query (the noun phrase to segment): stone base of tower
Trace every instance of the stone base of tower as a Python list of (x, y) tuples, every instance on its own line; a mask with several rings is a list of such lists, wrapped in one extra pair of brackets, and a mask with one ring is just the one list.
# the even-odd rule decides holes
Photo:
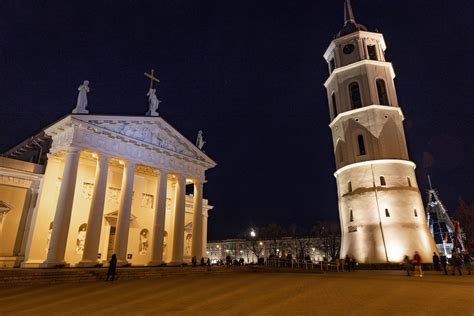
[(337, 180), (339, 201), (339, 208), (341, 227), (341, 259), (348, 255), (354, 258), (361, 263), (395, 263), (402, 262), (405, 255), (412, 257), (415, 251), (419, 252), (424, 262), (431, 261), (433, 252), (437, 252), (436, 247), (428, 228), (423, 204), (415, 175), (415, 164), (410, 161), (390, 159), (357, 162), (337, 170), (335, 176)]

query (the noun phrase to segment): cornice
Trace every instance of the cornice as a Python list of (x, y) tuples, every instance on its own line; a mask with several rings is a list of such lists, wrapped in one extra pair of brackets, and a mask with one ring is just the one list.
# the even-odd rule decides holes
[(326, 50), (323, 56), (326, 60), (327, 62), (329, 59), (330, 53), (335, 49), (336, 45), (342, 42), (347, 42), (347, 40), (361, 38), (368, 38), (375, 39), (379, 41), (380, 41), (383, 50), (385, 51), (387, 47), (384, 39), (383, 34), (379, 33), (364, 31), (357, 31), (341, 37), (332, 40), (330, 44)]
[(356, 68), (363, 66), (370, 65), (386, 67), (389, 67), (392, 79), (394, 79), (396, 75), (393, 66), (391, 62), (382, 61), (378, 61), (374, 60), (365, 59), (354, 63), (344, 66), (336, 68), (330, 75), (326, 81), (324, 82), (324, 86), (327, 88), (330, 82), (335, 79), (336, 76), (341, 73)]
[(357, 114), (360, 114), (362, 112), (374, 110), (393, 111), (397, 111), (402, 118), (402, 120), (404, 120), (404, 116), (402, 111), (400, 107), (393, 106), (375, 105), (369, 105), (371, 106), (367, 106), (356, 109), (351, 110), (340, 113), (332, 120), (328, 126), (331, 128), (344, 118), (347, 118)]
[(377, 160), (371, 160), (353, 163), (345, 166), (339, 169), (335, 172), (334, 173), (334, 177), (336, 177), (340, 174), (350, 169), (359, 167), (363, 166), (380, 164), (393, 163), (404, 164), (416, 169), (416, 164), (413, 162), (408, 160), (394, 159), (379, 159)]

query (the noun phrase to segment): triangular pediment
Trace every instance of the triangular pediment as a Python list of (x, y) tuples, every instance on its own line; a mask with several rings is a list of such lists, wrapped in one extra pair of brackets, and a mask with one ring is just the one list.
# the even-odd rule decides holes
[(91, 125), (99, 129), (131, 139), (135, 140), (173, 152), (191, 158), (208, 163), (214, 167), (216, 163), (163, 119), (160, 117), (143, 117), (88, 115), (72, 115), (73, 119), (78, 120)]

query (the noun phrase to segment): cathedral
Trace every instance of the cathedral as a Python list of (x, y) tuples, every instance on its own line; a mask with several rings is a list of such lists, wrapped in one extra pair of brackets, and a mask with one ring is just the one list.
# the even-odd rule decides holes
[(341, 226), (341, 259), (348, 255), (363, 263), (400, 263), (406, 255), (412, 256), (416, 250), (426, 262), (437, 249), (429, 230), (421, 196), (415, 174), (415, 165), (409, 158), (403, 126), (404, 117), (398, 102), (394, 82), (395, 72), (391, 63), (385, 60), (386, 43), (382, 34), (369, 31), (364, 25), (357, 23), (349, 0), (345, 0), (345, 24), (326, 50), (324, 57), (328, 64), (329, 76), (324, 85), (327, 90), (332, 137), (336, 167), (335, 177), (337, 182), (339, 213)]
[(149, 90), (150, 109), (146, 116), (124, 116), (90, 115), (86, 108), (89, 81), (80, 86), (77, 105), (72, 113), (60, 119), (36, 135), (13, 148), (0, 157), (0, 267), (90, 267), (105, 263), (116, 253), (118, 266), (132, 265), (155, 266), (163, 264), (178, 265), (190, 261), (193, 256), (199, 259), (205, 256), (207, 237), (207, 225), (208, 211), (213, 208), (203, 196), (206, 170), (217, 164), (202, 151), (203, 140), (200, 132), (196, 145), (189, 141), (156, 113), (159, 103), (153, 88)]

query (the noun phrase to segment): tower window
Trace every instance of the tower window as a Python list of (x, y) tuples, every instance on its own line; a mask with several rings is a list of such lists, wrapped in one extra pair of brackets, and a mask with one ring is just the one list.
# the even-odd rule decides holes
[(374, 45), (368, 45), (367, 47), (368, 55), (370, 60), (378, 60), (376, 50), (376, 46)]
[(353, 222), (354, 221), (353, 212), (351, 208), (350, 213), (350, 222)]
[(385, 209), (385, 215), (386, 217), (390, 217), (390, 213), (389, 213), (388, 209)]
[(348, 183), (348, 191), (349, 193), (352, 192), (352, 185), (350, 180)]
[(416, 208), (414, 210), (414, 216), (417, 217), (418, 217), (418, 216)]
[(381, 186), (386, 186), (385, 176), (384, 178), (384, 176), (380, 176), (380, 182)]
[(376, 81), (377, 91), (380, 105), (389, 105), (389, 102), (386, 87), (385, 81), (381, 79), (377, 79)]
[(412, 186), (410, 177), (407, 177), (408, 186), (411, 187)]
[(333, 110), (334, 118), (338, 115), (337, 111), (337, 107), (336, 98), (335, 92), (333, 92), (331, 96)]
[(330, 65), (330, 69), (331, 73), (334, 71), (335, 67), (335, 62), (334, 58), (331, 58), (329, 63)]
[(350, 94), (351, 102), (352, 109), (359, 108), (362, 106), (361, 97), (360, 93), (359, 84), (356, 82), (352, 82), (349, 86), (349, 90)]
[(366, 151), (365, 146), (364, 139), (363, 135), (359, 135), (357, 136), (359, 151), (359, 155), (361, 156), (366, 155)]

